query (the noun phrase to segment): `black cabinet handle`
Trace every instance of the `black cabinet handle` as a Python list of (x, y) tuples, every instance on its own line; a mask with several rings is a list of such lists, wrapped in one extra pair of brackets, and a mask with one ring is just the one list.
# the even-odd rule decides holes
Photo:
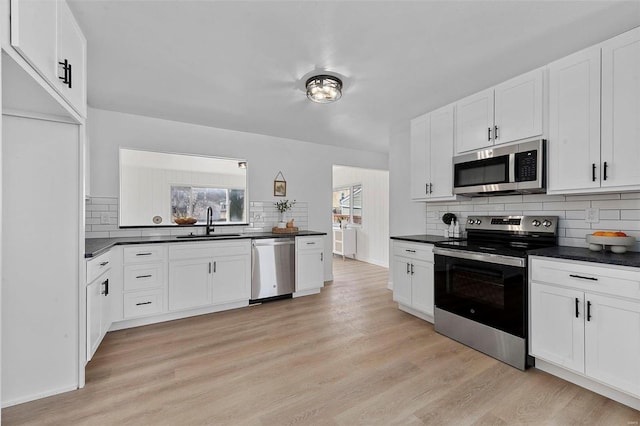
[(592, 316), (591, 315), (591, 302), (589, 301), (587, 301), (587, 321), (590, 321)]
[(606, 180), (607, 180), (607, 170), (608, 166), (607, 162), (604, 162), (603, 171), (603, 179)]
[(62, 83), (66, 85), (70, 88), (72, 88), (72, 66), (68, 61), (66, 58), (63, 62), (58, 62), (62, 67), (64, 72), (63, 76), (58, 78), (64, 82)]
[(212, 266), (211, 262), (209, 262), (208, 269), (209, 274), (213, 273), (212, 272)]
[(425, 185), (425, 194), (428, 194), (429, 192), (429, 185), (427, 182)]
[(315, 245), (315, 242), (308, 242), (305, 244), (310, 245)]
[(491, 127), (489, 127), (488, 130), (488, 141), (491, 141)]
[(136, 256), (145, 256), (152, 255), (152, 253), (148, 252), (144, 252), (146, 253), (136, 253)]
[(411, 264), (411, 275), (414, 275), (414, 264)]
[(104, 261), (106, 262), (101, 262), (100, 265), (102, 267), (106, 266), (109, 262), (110, 261)]
[(577, 298), (575, 298), (575, 317), (578, 318), (579, 316), (579, 299)]
[(405, 249), (406, 252), (415, 253), (416, 253), (416, 251), (411, 249)]
[(323, 262), (323, 253), (319, 253), (321, 254), (321, 262)]
[(406, 263), (407, 267), (406, 273), (409, 274), (410, 272), (410, 264), (408, 263)]
[(137, 306), (147, 305), (153, 303), (150, 301), (146, 301), (148, 302), (144, 302), (136, 303), (136, 307)]
[(102, 284), (104, 287), (102, 294), (106, 296), (109, 294), (109, 281), (107, 278)]
[(430, 194), (433, 193), (432, 188), (433, 184), (432, 186), (432, 183), (429, 183), (429, 192)]
[(142, 275), (136, 276), (137, 279), (146, 278), (152, 277), (152, 275), (148, 274), (146, 275)]
[(598, 279), (594, 277), (588, 277), (579, 275), (571, 274), (569, 276), (574, 278), (585, 279), (585, 280), (598, 281)]
[(596, 180), (596, 164), (594, 163), (592, 163), (592, 181), (595, 182)]
[(497, 140), (499, 137), (498, 128), (497, 124), (495, 127), (494, 125), (494, 140)]

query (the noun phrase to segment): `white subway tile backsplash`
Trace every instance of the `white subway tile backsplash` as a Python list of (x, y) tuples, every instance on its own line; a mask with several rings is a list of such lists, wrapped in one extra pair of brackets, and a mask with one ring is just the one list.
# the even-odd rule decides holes
[[(111, 237), (181, 235), (192, 233), (197, 234), (204, 234), (204, 227), (166, 228), (167, 227), (152, 228), (118, 228), (118, 199), (114, 197), (93, 197), (85, 200), (85, 234), (87, 238), (104, 238)], [(268, 232), (276, 225), (279, 219), (279, 214), (275, 206), (275, 202), (267, 201), (251, 201), (247, 218), (250, 225), (246, 227), (240, 226), (220, 226), (215, 228), (215, 233)], [(297, 201), (293, 208), (288, 213), (289, 219), (293, 218), (295, 226), (302, 230), (308, 230), (308, 202), (302, 201)], [(109, 221), (108, 225), (101, 223), (102, 215), (108, 213)]]
[[(453, 202), (426, 203), (426, 228), (428, 233), (440, 235), (447, 226), (441, 222), (441, 216), (448, 211), (456, 214), (463, 229), (468, 215), (522, 215), (559, 216), (558, 230), (559, 244), (580, 247), (587, 247), (585, 236), (596, 230), (605, 230), (624, 231), (629, 235), (640, 239), (640, 192), (585, 195), (556, 195), (538, 194), (491, 197), (480, 197)], [(587, 208), (599, 208), (599, 221), (594, 223), (585, 222)], [(631, 250), (640, 252), (640, 240)]]
[(604, 209), (636, 209), (634, 210), (640, 209), (640, 199), (629, 199), (627, 200), (618, 200), (596, 201), (592, 201), (592, 207), (596, 207)]

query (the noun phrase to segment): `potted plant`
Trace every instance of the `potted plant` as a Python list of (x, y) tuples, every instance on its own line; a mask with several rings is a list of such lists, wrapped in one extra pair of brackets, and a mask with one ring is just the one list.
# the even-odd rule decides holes
[(278, 228), (286, 228), (286, 223), (287, 221), (285, 216), (287, 211), (291, 210), (295, 204), (297, 200), (290, 201), (286, 199), (275, 203), (274, 204), (279, 213), (279, 217)]

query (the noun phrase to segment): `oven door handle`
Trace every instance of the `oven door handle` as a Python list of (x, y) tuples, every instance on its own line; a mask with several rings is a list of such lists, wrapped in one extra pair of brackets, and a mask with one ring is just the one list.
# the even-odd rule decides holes
[(454, 250), (436, 247), (433, 250), (434, 255), (439, 255), (483, 262), (498, 264), (523, 268), (526, 266), (526, 260), (522, 258), (486, 253), (482, 253), (459, 250)]

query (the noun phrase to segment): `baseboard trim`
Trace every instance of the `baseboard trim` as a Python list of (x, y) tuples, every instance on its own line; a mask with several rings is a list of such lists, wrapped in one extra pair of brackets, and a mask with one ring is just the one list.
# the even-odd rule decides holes
[(573, 372), (567, 370), (554, 364), (549, 363), (536, 358), (535, 363), (535, 368), (553, 375), (599, 394), (640, 411), (640, 399), (634, 397), (588, 378)]
[(76, 390), (78, 389), (78, 385), (76, 384), (74, 385), (64, 386), (59, 388), (22, 397), (2, 402), (2, 408), (5, 408), (24, 403), (44, 398), (51, 396)]
[(402, 311), (410, 314), (430, 323), (433, 324), (434, 321), (433, 316), (414, 309), (405, 305), (399, 304), (398, 303), (398, 308)]

